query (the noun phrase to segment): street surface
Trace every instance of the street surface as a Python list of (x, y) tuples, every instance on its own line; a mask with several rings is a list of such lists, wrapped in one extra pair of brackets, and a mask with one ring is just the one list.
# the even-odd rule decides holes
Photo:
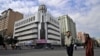
[[(64, 48), (60, 48), (62, 49), (58, 48), (53, 50), (49, 49), (31, 49), (17, 50), (0, 50), (0, 56), (67, 56), (66, 51)], [(85, 50), (83, 49), (77, 49), (79, 50), (74, 50), (74, 56), (85, 56)], [(95, 55), (93, 56), (100, 56), (100, 48), (96, 48), (95, 50), (94, 48), (94, 53)]]

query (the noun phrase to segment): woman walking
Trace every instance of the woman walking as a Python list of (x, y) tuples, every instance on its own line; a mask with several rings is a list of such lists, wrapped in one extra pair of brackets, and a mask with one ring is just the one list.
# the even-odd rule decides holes
[(86, 52), (86, 56), (94, 56), (93, 44), (93, 40), (90, 38), (89, 34), (85, 34), (86, 41), (85, 44)]

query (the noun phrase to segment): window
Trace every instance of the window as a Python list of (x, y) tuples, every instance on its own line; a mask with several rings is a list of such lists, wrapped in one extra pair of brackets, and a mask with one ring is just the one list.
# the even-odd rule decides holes
[(28, 23), (28, 18), (27, 21)]
[(25, 20), (25, 23), (27, 23), (27, 20)]
[(23, 21), (19, 24), (21, 25)]
[(18, 24), (21, 25), (21, 22)]
[(55, 33), (52, 33), (48, 32), (48, 35), (51, 35), (59, 37), (61, 36)]
[(30, 19), (32, 22), (32, 17)]
[(28, 22), (30, 22), (30, 18), (29, 17)]
[(29, 23), (31, 20), (30, 19), (32, 18), (29, 18)]
[(23, 20), (22, 23), (23, 25)]
[(20, 25), (18, 22), (18, 27)]
[(18, 24), (15, 24), (16, 27)]
[(51, 22), (51, 18), (50, 16), (50, 20)]
[(44, 16), (42, 14), (42, 22), (44, 22)]
[(59, 39), (49, 38), (47, 39), (51, 40), (60, 41)]
[[(15, 33), (15, 34), (24, 32), (30, 30), (34, 30), (32, 29), (36, 30), (38, 28), (36, 27), (32, 28), (31, 28), (23, 30), (16, 32)], [(22, 28), (20, 27), (21, 28), (16, 28), (15, 30)], [(25, 27), (24, 25), (23, 27)]]
[(35, 15), (33, 18), (32, 16), (32, 21), (36, 20), (35, 19)]

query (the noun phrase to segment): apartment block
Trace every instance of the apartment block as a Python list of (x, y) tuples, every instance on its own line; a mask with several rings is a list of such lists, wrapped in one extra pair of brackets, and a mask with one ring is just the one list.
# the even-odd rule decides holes
[(72, 36), (75, 40), (76, 38), (76, 25), (74, 21), (67, 15), (65, 15), (58, 17), (58, 18), (60, 26), (61, 35), (62, 41), (62, 45), (64, 45), (64, 42), (65, 32), (70, 31), (71, 31)]
[(9, 36), (13, 36), (14, 26), (15, 21), (17, 21), (23, 18), (23, 14), (12, 10), (10, 7), (9, 9), (2, 12), (0, 16), (0, 35), (1, 33), (4, 37)]

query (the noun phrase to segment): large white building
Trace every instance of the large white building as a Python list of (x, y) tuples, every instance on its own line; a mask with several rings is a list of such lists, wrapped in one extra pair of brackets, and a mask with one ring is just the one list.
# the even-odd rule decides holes
[(60, 27), (61, 32), (62, 42), (63, 45), (64, 43), (65, 32), (70, 31), (71, 31), (71, 33), (74, 39), (75, 38), (76, 40), (76, 25), (74, 21), (67, 15), (62, 15), (64, 16), (60, 16), (58, 19), (60, 24), (61, 29)]
[(47, 9), (45, 5), (40, 5), (38, 9), (38, 12), (31, 16), (15, 22), (14, 29), (14, 37), (17, 37), (19, 41), (19, 43), (24, 43), (29, 41), (33, 41), (35, 45), (38, 44), (46, 44), (44, 43), (48, 44), (57, 45), (61, 45), (61, 35), (60, 31), (59, 24), (58, 20), (53, 17), (52, 15), (47, 12)]

